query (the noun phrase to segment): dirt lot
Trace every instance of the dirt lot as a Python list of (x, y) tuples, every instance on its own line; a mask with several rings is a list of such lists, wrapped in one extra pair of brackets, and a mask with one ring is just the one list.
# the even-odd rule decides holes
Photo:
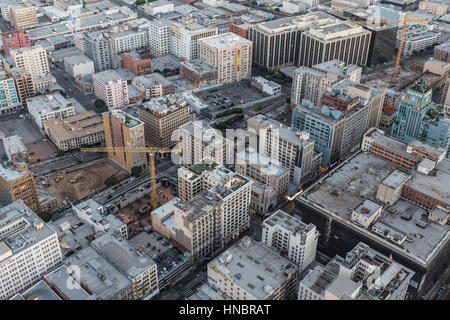
[(44, 161), (50, 158), (58, 149), (51, 141), (42, 142), (44, 141), (38, 141), (40, 142), (35, 142), (26, 146), (30, 155), (29, 163), (34, 164), (40, 161)]
[[(92, 166), (84, 168), (65, 174), (51, 175), (48, 180), (51, 186), (47, 187), (50, 193), (54, 194), (60, 206), (66, 195), (73, 202), (77, 201), (87, 196), (99, 192), (107, 187), (104, 183), (105, 179), (113, 174), (120, 180), (122, 180), (128, 176), (127, 172), (111, 161), (105, 159)], [(77, 183), (70, 183), (70, 180), (80, 173), (82, 174), (78, 178)], [(63, 179), (58, 182), (54, 182), (57, 175), (63, 175)]]

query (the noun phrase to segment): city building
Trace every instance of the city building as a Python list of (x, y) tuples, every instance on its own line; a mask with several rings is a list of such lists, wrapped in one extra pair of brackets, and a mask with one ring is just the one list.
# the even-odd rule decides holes
[(22, 141), (22, 137), (21, 137), (17, 135), (13, 135), (13, 136), (6, 137), (2, 139), (3, 144), (6, 156), (7, 156), (8, 160), (9, 161), (13, 161), (16, 157), (20, 157), (24, 162), (28, 161), (29, 154), (27, 149), (23, 143)]
[(50, 71), (47, 54), (45, 50), (41, 47), (32, 47), (30, 48), (22, 48), (11, 50), (11, 57), (13, 61), (14, 66), (20, 68), (24, 68), (33, 78), (46, 75), (50, 73)]
[[(434, 26), (431, 24), (416, 23), (408, 22), (403, 46), (402, 55), (405, 56), (410, 56), (424, 50), (428, 47), (433, 46), (433, 44), (439, 43), (441, 36), (441, 32), (434, 30)], [(400, 44), (402, 30), (401, 29), (397, 31), (396, 49)]]
[(171, 37), (170, 39), (171, 43), (171, 52), (175, 55), (185, 60), (190, 61), (199, 57), (198, 54), (198, 48), (197, 44), (198, 40), (204, 38), (214, 36), (218, 34), (218, 30), (217, 27), (210, 27), (201, 25), (197, 23), (182, 24), (177, 22), (172, 22), (170, 27)]
[(179, 128), (179, 146), (182, 150), (182, 154), (180, 158), (180, 164), (187, 166), (196, 164), (205, 157), (209, 157), (218, 163), (226, 165), (229, 164), (234, 163), (233, 148), (233, 142), (222, 136), (221, 132), (199, 121), (200, 122), (190, 122), (180, 127)]
[(86, 145), (91, 145), (103, 142), (105, 140), (103, 124), (102, 118), (93, 111), (86, 112), (64, 118), (57, 118), (50, 120), (43, 121), (43, 127), (47, 135), (57, 147), (60, 150), (66, 151), (79, 148)]
[(0, 208), (0, 227), (2, 231), (2, 240), (0, 243), (1, 252), (0, 259), (1, 264), (0, 271), (0, 299), (7, 299), (18, 293), (31, 287), (41, 279), (41, 277), (58, 266), (62, 260), (62, 255), (58, 238), (57, 233), (45, 223), (34, 213), (20, 200)]
[(233, 33), (225, 33), (220, 35), (199, 39), (198, 42), (198, 55), (199, 59), (212, 66), (217, 68), (217, 83), (221, 85), (231, 83), (238, 82), (244, 79), (251, 79), (252, 53), (252, 42)]
[(263, 92), (268, 94), (271, 95), (280, 95), (281, 93), (281, 85), (273, 81), (271, 81), (259, 76), (255, 77), (252, 77), (252, 81), (251, 82), (253, 86), (254, 86)]
[(145, 132), (145, 141), (147, 145), (152, 146), (164, 147), (166, 148), (171, 147), (177, 144), (177, 140), (173, 138), (173, 133), (180, 127), (189, 122), (190, 116), (189, 106), (183, 96), (179, 94), (172, 94), (167, 96), (157, 98), (153, 98), (139, 106), (139, 119), (144, 122)]
[(417, 139), (438, 148), (448, 149), (450, 141), (450, 118), (438, 108), (436, 104), (432, 102), (432, 91), (430, 87), (421, 81), (408, 88), (399, 105), (397, 117), (392, 127), (391, 136), (397, 139), (408, 143), (412, 140)]
[(107, 70), (95, 74), (92, 76), (94, 89), (94, 93), (96, 97), (104, 101), (109, 111), (110, 110), (126, 106), (129, 102), (128, 94), (127, 81), (122, 79), (120, 74), (113, 70)]
[(180, 64), (180, 74), (187, 79), (197, 86), (204, 84), (212, 83), (217, 81), (217, 69), (214, 67), (206, 63), (200, 59), (194, 59), (190, 61), (182, 61)]
[(230, 4), (231, 3), (227, 0), (202, 0), (202, 2), (210, 6), (215, 7), (220, 7), (225, 6)]
[(120, 54), (126, 52), (136, 51), (148, 48), (148, 36), (146, 30), (126, 30), (124, 31), (113, 32), (109, 34), (109, 38), (111, 43), (111, 48), (113, 53)]
[[(114, 109), (102, 114), (105, 135), (106, 147), (145, 147), (144, 122), (130, 115), (119, 109)], [(108, 157), (130, 172), (134, 166), (140, 166), (143, 168), (147, 167), (146, 155), (142, 153), (124, 152), (108, 152)]]
[(75, 115), (75, 108), (74, 104), (79, 104), (74, 98), (68, 99), (64, 98), (60, 93), (54, 93), (34, 97), (27, 100), (27, 105), (28, 111), (31, 117), (40, 129), (43, 129), (43, 124), (45, 120), (50, 120), (60, 118), (64, 118)]
[(75, 78), (81, 75), (85, 76), (89, 74), (94, 74), (95, 72), (94, 62), (90, 59), (84, 55), (78, 55), (76, 56), (72, 56), (64, 58), (64, 65), (66, 73), (72, 78)]
[(97, 31), (89, 32), (84, 33), (83, 42), (84, 52), (94, 63), (95, 68), (96, 72), (99, 72), (107, 70), (113, 69), (113, 55), (110, 41), (105, 36), (102, 32)]
[(267, 117), (261, 114), (248, 119), (247, 124), (248, 130), (254, 130), (259, 138), (259, 153), (269, 158), (279, 160), (284, 167), (289, 168), (290, 174), (290, 182), (299, 185), (307, 182), (313, 179), (321, 171), (319, 170), (322, 160), (322, 154), (314, 151), (315, 143), (310, 137), (309, 133), (305, 132), (296, 131), (273, 119)]
[(229, 32), (235, 33), (236, 34), (246, 39), (248, 39), (248, 35), (250, 24), (248, 23), (242, 22), (241, 20), (237, 20), (229, 23)]
[(152, 54), (158, 56), (165, 56), (171, 53), (171, 22), (168, 20), (162, 20), (156, 19), (149, 21), (148, 25), (148, 29), (149, 49)]
[(318, 266), (311, 270), (307, 276), (300, 281), (298, 297), (299, 300), (405, 300), (407, 291), (411, 280), (415, 273), (410, 269), (398, 263), (374, 250), (365, 244), (361, 242), (343, 258), (339, 256), (334, 257), (325, 267)]
[(212, 261), (208, 263), (208, 284), (212, 287), (225, 294), (233, 300), (287, 300), (294, 294), (298, 281), (299, 268), (287, 259), (282, 257), (265, 245), (246, 236)]
[(233, 172), (218, 164), (211, 163), (211, 159), (205, 158), (205, 164), (201, 162), (195, 165), (191, 169), (196, 170), (198, 175), (204, 170), (210, 170), (202, 179), (206, 188), (191, 199), (175, 203), (175, 212), (174, 210), (176, 243), (190, 253), (193, 261), (198, 261), (206, 256), (210, 256), (216, 251), (237, 238), (249, 228), (250, 219), (249, 210), (252, 182), (241, 175)]
[(450, 44), (448, 43), (443, 43), (445, 44), (441, 44), (434, 47), (433, 56), (433, 58), (446, 62), (450, 62)]
[(160, 97), (175, 93), (175, 88), (174, 83), (170, 81), (163, 76), (159, 73), (150, 73), (152, 74), (147, 74), (133, 78), (132, 85), (139, 89), (144, 95), (145, 99), (157, 98)]
[(147, 300), (151, 298), (159, 292), (157, 266), (153, 260), (144, 253), (139, 252), (137, 248), (127, 241), (110, 234), (109, 232), (91, 242), (91, 246), (98, 250), (103, 256), (130, 280), (131, 280), (134, 299), (143, 300)]
[(300, 273), (306, 269), (315, 259), (316, 255), (316, 251), (319, 233), (313, 224), (306, 224), (296, 217), (292, 216), (281, 210), (278, 210), (262, 222), (262, 238), (261, 242), (296, 264), (299, 268)]
[(29, 98), (35, 96), (35, 90), (31, 74), (23, 68), (11, 68), (10, 71), (15, 83), (19, 100), (22, 104)]
[(3, 49), (5, 53), (6, 56), (10, 56), (10, 51), (14, 49), (17, 49), (27, 47), (27, 48), (32, 46), (31, 45), (29, 37), (27, 33), (23, 31), (13, 30), (14, 31), (4, 32), (1, 33), (1, 37), (3, 45)]
[(0, 71), (0, 112), (1, 114), (5, 113), (9, 113), (17, 110), (22, 107), (20, 100), (19, 102), (19, 97), (16, 90), (14, 78), (8, 76), (4, 71)]
[(34, 27), (38, 25), (38, 21), (36, 11), (36, 7), (32, 6), (27, 7), (20, 5), (16, 5), (10, 8), (10, 22), (13, 27), (17, 30), (21, 30)]
[(144, 12), (149, 15), (154, 17), (155, 16), (167, 13), (173, 12), (174, 10), (174, 4), (166, 0), (157, 0), (157, 1), (146, 3), (145, 4), (141, 6)]
[(39, 185), (36, 186), (36, 187), (40, 204), (41, 212), (46, 213), (52, 213), (59, 209), (59, 206), (55, 196), (51, 194), (44, 188)]
[(152, 73), (151, 60), (150, 58), (146, 59), (142, 59), (140, 55), (135, 52), (130, 52), (132, 53), (123, 53), (122, 56), (122, 62), (123, 68), (124, 68), (132, 72), (137, 76), (141, 76), (144, 75)]
[(422, 10), (428, 13), (435, 14), (433, 15), (440, 16), (445, 15), (449, 10), (449, 5), (446, 3), (431, 1), (421, 1), (419, 4), (419, 10)]

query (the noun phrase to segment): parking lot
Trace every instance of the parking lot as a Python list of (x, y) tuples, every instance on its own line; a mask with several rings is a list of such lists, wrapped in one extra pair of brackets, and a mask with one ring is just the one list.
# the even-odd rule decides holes
[(184, 254), (184, 252), (178, 249), (165, 238), (156, 232), (150, 230), (150, 233), (144, 232), (140, 233), (130, 240), (130, 242), (154, 260), (157, 264), (158, 276), (162, 276), (181, 263), (185, 262), (187, 258)]
[(256, 88), (251, 85), (249, 81), (242, 81), (242, 82), (230, 85), (226, 85), (221, 87), (196, 93), (195, 95), (207, 103), (211, 112), (218, 112), (229, 107), (234, 107), (246, 103), (258, 100), (265, 97), (268, 97), (269, 95), (260, 91)]

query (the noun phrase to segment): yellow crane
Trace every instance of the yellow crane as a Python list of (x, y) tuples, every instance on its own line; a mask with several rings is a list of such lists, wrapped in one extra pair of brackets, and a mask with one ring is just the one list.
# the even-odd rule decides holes
[(151, 186), (151, 196), (152, 210), (155, 210), (158, 206), (158, 199), (156, 187), (156, 174), (154, 154), (159, 153), (168, 153), (175, 152), (180, 153), (182, 149), (176, 150), (166, 148), (146, 147), (99, 147), (97, 148), (79, 148), (83, 152), (102, 152), (109, 153), (116, 152), (139, 153), (148, 153), (149, 155), (150, 168)]

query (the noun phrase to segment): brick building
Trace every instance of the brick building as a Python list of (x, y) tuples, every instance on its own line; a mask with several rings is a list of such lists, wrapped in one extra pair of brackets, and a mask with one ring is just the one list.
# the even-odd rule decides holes
[(23, 31), (19, 31), (15, 30), (14, 31), (4, 32), (1, 35), (2, 40), (3, 44), (3, 48), (6, 56), (10, 56), (10, 51), (14, 49), (17, 49), (31, 46), (30, 39), (27, 33)]
[(139, 54), (138, 54), (134, 52), (130, 53), (123, 53), (122, 56), (122, 63), (124, 68), (127, 69), (132, 72), (136, 75), (139, 76), (151, 73), (152, 71), (151, 59), (142, 59)]

